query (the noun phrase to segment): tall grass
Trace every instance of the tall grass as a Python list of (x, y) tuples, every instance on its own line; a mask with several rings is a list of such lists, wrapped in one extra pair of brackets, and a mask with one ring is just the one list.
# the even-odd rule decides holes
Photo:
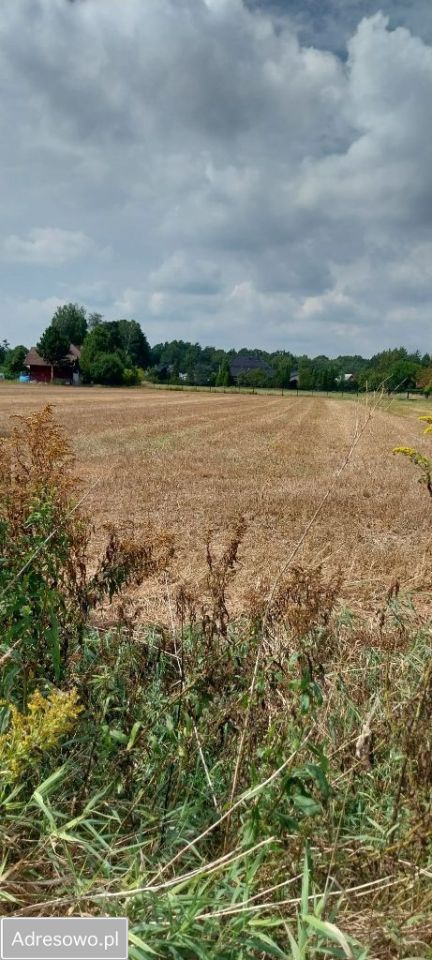
[[(431, 888), (432, 675), (431, 630), (395, 584), (371, 625), (341, 605), (342, 575), (290, 566), (271, 592), (268, 584), (250, 593), (241, 615), (232, 616), (227, 597), (240, 560), (245, 524), (240, 517), (218, 554), (208, 538), (206, 583), (198, 595), (181, 587), (168, 598), (171, 626), (142, 627), (121, 617), (109, 631), (98, 625), (97, 604), (120, 593), (129, 580), (160, 574), (170, 563), (171, 545), (123, 543), (112, 533), (96, 570), (87, 563), (89, 524), (77, 503), (74, 475), (66, 443), (48, 411), (27, 420), (2, 445), (0, 612), (2, 631), (1, 788), (1, 896), (3, 914), (128, 914), (131, 957), (213, 958), (432, 957)], [(43, 739), (40, 712), (50, 719)], [(35, 496), (45, 506), (35, 518)]]

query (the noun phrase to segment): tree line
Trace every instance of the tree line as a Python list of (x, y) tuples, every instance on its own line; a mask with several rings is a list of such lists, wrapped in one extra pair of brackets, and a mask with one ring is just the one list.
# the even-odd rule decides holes
[[(374, 390), (382, 387), (390, 391), (422, 389), (427, 393), (432, 392), (432, 360), (429, 353), (409, 352), (403, 347), (382, 351), (367, 359), (359, 355), (341, 355), (337, 357), (296, 355), (286, 350), (268, 351), (247, 348), (226, 350), (180, 340), (160, 342), (151, 347), (139, 323), (133, 319), (104, 320), (100, 313), (88, 313), (82, 305), (71, 303), (59, 306), (36, 346), (39, 354), (53, 369), (63, 363), (68, 354), (71, 343), (81, 348), (80, 371), (82, 382), (112, 385), (133, 385), (145, 380), (159, 383), (204, 386), (228, 386), (234, 383), (245, 387), (286, 388), (294, 386), (307, 390)], [(12, 347), (5, 339), (0, 345), (0, 369), (5, 378), (14, 379), (23, 371), (27, 347), (23, 345)], [(246, 360), (244, 370), (239, 362), (234, 379), (231, 368), (233, 360)]]

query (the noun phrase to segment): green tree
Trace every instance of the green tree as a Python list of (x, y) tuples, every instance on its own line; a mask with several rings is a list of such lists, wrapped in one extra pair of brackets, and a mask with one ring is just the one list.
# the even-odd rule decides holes
[(370, 391), (378, 390), (385, 386), (386, 372), (385, 370), (377, 369), (369, 366), (359, 372), (358, 377), (358, 383), (360, 388)]
[(13, 379), (23, 371), (24, 367), (24, 360), (27, 353), (28, 352), (26, 347), (22, 345), (19, 345), (14, 348), (6, 352), (4, 368), (5, 376), (9, 379)]
[(404, 391), (415, 388), (418, 378), (424, 371), (421, 364), (409, 358), (403, 348), (392, 351), (386, 351), (379, 355), (379, 363), (376, 358), (372, 358), (371, 365), (359, 373), (358, 377), (359, 385), (369, 390)]
[(103, 322), (103, 315), (97, 312), (94, 312), (88, 315), (87, 322), (87, 328), (89, 332), (96, 326)]
[(403, 346), (398, 348), (394, 348), (383, 351), (373, 356), (370, 361), (369, 367), (382, 373), (383, 377), (389, 371), (390, 367), (399, 361), (409, 359), (407, 351)]
[(417, 380), (422, 369), (420, 364), (410, 360), (399, 360), (391, 366), (388, 372), (387, 380), (385, 385), (387, 389), (394, 391), (405, 391), (415, 388)]
[(337, 382), (338, 368), (332, 362), (328, 362), (315, 372), (315, 385), (319, 390), (328, 391), (336, 390)]
[[(129, 321), (114, 321), (110, 322), (98, 322), (87, 335), (81, 351), (80, 364), (82, 376), (85, 381), (105, 384), (136, 383), (138, 379), (136, 366), (130, 354), (125, 348), (125, 331), (134, 336), (136, 333), (135, 329), (128, 326), (122, 328), (120, 324), (129, 324)], [(134, 340), (135, 344), (138, 350), (138, 340)]]
[(59, 328), (51, 325), (44, 332), (37, 346), (38, 353), (51, 365), (51, 382), (54, 377), (54, 366), (62, 364), (65, 360), (69, 351), (70, 341), (69, 337)]
[(162, 361), (162, 355), (164, 347), (164, 344), (160, 343), (155, 345), (151, 348), (150, 365), (151, 367), (155, 367), (159, 365)]
[(123, 361), (123, 367), (127, 366), (126, 356), (122, 356), (122, 343), (117, 323), (113, 322), (103, 322), (96, 325), (87, 335), (81, 351), (80, 366), (83, 378), (89, 382), (95, 379), (94, 374), (93, 366), (98, 357), (102, 354), (113, 354), (118, 353)]
[(282, 357), (277, 362), (275, 380), (274, 379), (275, 386), (283, 388), (288, 388), (290, 384), (290, 380), (291, 374), (295, 366), (293, 359)]
[(77, 346), (81, 346), (85, 338), (87, 331), (87, 321), (85, 308), (73, 303), (69, 303), (58, 307), (51, 321), (52, 326), (68, 338), (68, 347), (71, 343)]
[(340, 355), (336, 358), (335, 362), (339, 369), (339, 373), (349, 373), (356, 374), (369, 366), (370, 361), (358, 355)]
[(7, 355), (10, 350), (10, 345), (9, 343), (5, 338), (0, 345), (0, 365), (3, 365), (5, 363)]
[(122, 346), (130, 359), (131, 363), (135, 366), (145, 369), (149, 366), (150, 360), (150, 348), (146, 337), (141, 328), (140, 324), (136, 320), (119, 319), (117, 323)]
[(215, 383), (216, 376), (217, 374), (213, 370), (211, 365), (200, 361), (195, 364), (193, 368), (182, 372), (187, 372), (188, 376), (188, 382), (204, 386)]
[(254, 388), (263, 388), (274, 385), (273, 380), (268, 376), (264, 370), (258, 368), (249, 371), (238, 376), (238, 384), (244, 386)]
[(230, 367), (228, 359), (224, 359), (221, 363), (216, 378), (215, 382), (216, 386), (230, 386), (233, 382), (230, 371)]
[(169, 383), (175, 385), (179, 383), (179, 369), (178, 364), (174, 363), (172, 366), (169, 377)]
[(301, 389), (310, 390), (315, 387), (315, 373), (310, 360), (306, 358), (301, 358), (299, 365), (299, 385)]

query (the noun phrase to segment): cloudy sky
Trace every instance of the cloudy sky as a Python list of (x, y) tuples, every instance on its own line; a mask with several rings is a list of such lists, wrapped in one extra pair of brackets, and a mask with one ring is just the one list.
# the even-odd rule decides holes
[(60, 302), (74, 300), (110, 319), (129, 316), (139, 320), (152, 343), (177, 337), (219, 346), (257, 346), (312, 354), (371, 353), (390, 344), (432, 350), (432, 20), (429, 0), (344, 0), (31, 0), (4, 3), (0, 20), (1, 106), (0, 337), (32, 345)]

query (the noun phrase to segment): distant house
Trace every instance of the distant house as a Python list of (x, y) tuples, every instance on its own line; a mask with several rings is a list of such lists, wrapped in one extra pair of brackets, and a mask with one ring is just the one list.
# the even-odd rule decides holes
[(45, 359), (40, 356), (35, 347), (31, 347), (24, 360), (24, 365), (29, 372), (31, 380), (39, 382), (49, 382), (53, 379), (66, 381), (70, 383), (79, 383), (79, 374), (80, 370), (79, 363), (81, 349), (73, 344), (70, 344), (69, 351), (62, 364), (55, 366), (51, 371), (51, 366)]
[(300, 375), (298, 370), (297, 369), (292, 371), (291, 372), (289, 380), (289, 387), (294, 389), (299, 387)]
[(235, 383), (238, 379), (238, 378), (255, 371), (259, 371), (269, 377), (274, 376), (274, 371), (267, 362), (252, 355), (246, 355), (240, 355), (233, 359), (230, 364), (230, 374)]

